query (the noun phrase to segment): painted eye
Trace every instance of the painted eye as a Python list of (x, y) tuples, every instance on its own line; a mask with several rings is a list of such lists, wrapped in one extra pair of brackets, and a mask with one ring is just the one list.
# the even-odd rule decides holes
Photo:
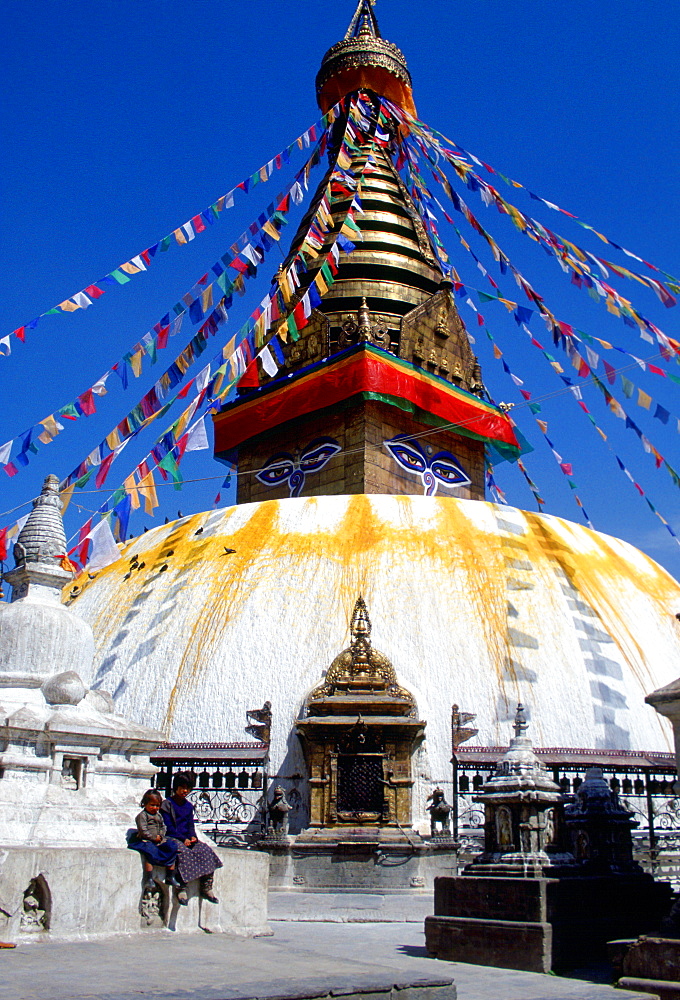
[(313, 441), (303, 452), (300, 459), (300, 468), (306, 472), (317, 471), (324, 467), (325, 465), (341, 448), (337, 441), (329, 438), (323, 438)]
[(438, 480), (444, 484), (450, 486), (454, 486), (469, 485), (471, 481), (461, 466), (451, 453), (447, 452), (439, 452), (433, 458), (430, 465), (431, 471)]
[(285, 453), (276, 455), (269, 459), (265, 467), (256, 474), (256, 478), (265, 485), (277, 485), (288, 479), (294, 469), (294, 461), (291, 455)]
[(391, 453), (399, 465), (408, 471), (415, 472), (424, 472), (427, 467), (427, 461), (419, 446), (415, 444), (410, 444), (396, 438), (389, 441), (385, 441), (385, 445)]

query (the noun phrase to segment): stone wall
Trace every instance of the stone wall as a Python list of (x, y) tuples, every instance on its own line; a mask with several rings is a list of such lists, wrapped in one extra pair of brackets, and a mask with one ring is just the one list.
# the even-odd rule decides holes
[[(197, 881), (188, 885), (189, 905), (180, 907), (172, 890), (161, 884), (150, 900), (142, 893), (142, 865), (139, 853), (124, 849), (22, 848), (0, 846), (0, 940), (33, 943), (45, 940), (82, 940), (132, 933), (147, 933), (165, 928), (179, 933), (224, 932), (247, 936), (270, 933), (267, 923), (268, 855), (258, 852), (215, 848), (224, 866), (215, 873), (215, 891), (221, 901), (216, 906), (199, 898)], [(165, 874), (164, 869), (155, 869), (154, 876), (160, 884)]]

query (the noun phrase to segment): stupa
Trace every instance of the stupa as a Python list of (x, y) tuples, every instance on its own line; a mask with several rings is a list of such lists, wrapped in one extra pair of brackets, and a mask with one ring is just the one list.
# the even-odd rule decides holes
[[(273, 377), (260, 370), (214, 418), (216, 458), (238, 462), (237, 505), (187, 517), (149, 531), (123, 547), (119, 561), (77, 581), (82, 590), (71, 601), (96, 634), (94, 687), (109, 685), (119, 709), (138, 721), (160, 727), (169, 741), (238, 741), (246, 711), (266, 699), (272, 703), (271, 782), (287, 796), (289, 836), (337, 826), (330, 812), (317, 811), (319, 780), (307, 748), (320, 676), (346, 644), (358, 594), (370, 610), (374, 640), (414, 703), (425, 733), (409, 747), (408, 829), (428, 833), (427, 799), (435, 786), (451, 790), (451, 704), (473, 711), (482, 745), (499, 746), (519, 700), (528, 707), (536, 745), (667, 751), (672, 747), (670, 726), (643, 703), (646, 692), (672, 681), (680, 654), (680, 585), (657, 564), (627, 543), (558, 518), (488, 503), (483, 490), (486, 447), (512, 460), (521, 448), (507, 414), (487, 398), (470, 339), (456, 308), (451, 283), (395, 165), (400, 123), (383, 112), (380, 142), (354, 144), (334, 201), (324, 249), (330, 246), (355, 196), (361, 204), (355, 250), (339, 254), (337, 271), (296, 339), (284, 344), (284, 363)], [(402, 52), (380, 35), (371, 3), (360, 0), (346, 36), (324, 56), (316, 87), (321, 108), (362, 89), (366, 108), (383, 96), (412, 109), (411, 79)], [(330, 168), (291, 247), (291, 260), (329, 183), (348, 114), (339, 114), (329, 144)], [(289, 308), (293, 309), (320, 266), (311, 256)]]

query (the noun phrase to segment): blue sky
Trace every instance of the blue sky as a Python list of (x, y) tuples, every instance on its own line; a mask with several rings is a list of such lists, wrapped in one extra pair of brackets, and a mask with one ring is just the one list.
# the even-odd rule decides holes
[[(5, 0), (0, 15), (4, 35), (11, 38), (2, 67), (6, 99), (0, 112), (6, 152), (2, 162), (1, 337), (96, 280), (176, 228), (257, 169), (316, 120), (314, 78), (324, 51), (342, 36), (354, 9), (354, 0), (329, 5), (311, 0), (196, 0), (34, 1)], [(379, 0), (375, 9), (384, 35), (402, 47), (410, 66), (419, 116), (486, 161), (671, 274), (680, 275), (678, 133), (675, 123), (680, 16), (675, 4), (626, 0), (563, 3), (528, 0), (479, 0), (475, 3)], [(135, 343), (226, 250), (293, 174), (281, 171), (187, 247), (174, 247), (143, 274), (106, 295), (85, 312), (45, 318), (9, 358), (0, 358), (1, 445), (85, 390)], [(484, 316), (508, 363), (542, 405), (556, 449), (573, 467), (574, 480), (595, 528), (635, 543), (680, 578), (680, 549), (617, 467), (615, 460), (538, 351), (497, 304), (483, 307)], [(456, 188), (560, 319), (647, 359), (657, 350), (570, 283), (556, 263), (471, 192)], [(0, 526), (27, 510), (4, 514), (31, 499), (47, 473), (68, 474), (139, 399), (192, 334), (188, 324), (159, 361), (125, 391), (112, 379), (95, 415), (70, 426), (11, 480), (0, 471)], [(636, 435), (606, 410), (598, 390), (584, 388), (584, 399), (612, 446), (659, 510), (679, 534), (678, 488), (642, 449)], [(157, 518), (137, 518), (131, 531), (212, 506), (225, 471), (203, 452), (185, 456), (183, 491), (163, 486)], [(634, 364), (627, 377), (673, 414), (667, 426), (612, 389), (670, 464), (680, 470), (680, 392), (670, 381), (642, 371)], [(566, 482), (525, 406), (512, 412), (536, 450), (525, 461), (552, 514), (582, 520)], [(557, 213), (498, 183), (503, 196), (585, 249), (625, 265), (634, 263)], [(666, 333), (680, 340), (680, 306), (666, 310), (649, 289), (617, 278), (615, 287)], [(487, 384), (495, 400), (522, 403), (464, 303), (460, 312), (476, 338)], [(233, 311), (228, 325), (195, 367), (212, 357), (258, 302), (278, 261), (272, 254), (260, 280)], [(471, 288), (488, 288), (445, 219), (439, 228), (453, 262)], [(149, 433), (121, 454), (106, 483), (114, 490), (154, 443)], [(532, 495), (515, 469), (497, 467), (497, 479), (513, 505), (535, 510)], [(500, 276), (484, 245), (458, 216), (460, 227), (506, 295), (524, 303), (516, 286)], [(66, 514), (67, 534), (73, 533), (105, 496), (82, 492)], [(533, 333), (550, 351), (550, 337), (536, 318)], [(600, 351), (616, 367), (627, 363), (624, 355)]]

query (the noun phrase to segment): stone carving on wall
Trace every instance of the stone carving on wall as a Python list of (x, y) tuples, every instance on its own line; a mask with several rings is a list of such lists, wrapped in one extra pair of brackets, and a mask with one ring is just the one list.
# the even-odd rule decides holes
[(49, 888), (43, 875), (39, 875), (30, 882), (24, 893), (22, 910), (20, 922), (20, 928), (22, 932), (31, 933), (41, 932), (49, 930), (50, 896)]
[(140, 913), (144, 921), (147, 926), (157, 925), (161, 926), (164, 922), (163, 903), (162, 895), (160, 890), (157, 886), (155, 889), (147, 889), (143, 894), (140, 903)]
[(261, 470), (256, 475), (257, 480), (266, 486), (278, 486), (287, 482), (290, 490), (289, 497), (298, 497), (304, 486), (307, 475), (321, 470), (342, 447), (334, 438), (322, 437), (314, 440), (295, 456), (286, 452), (277, 453), (268, 459)]
[(447, 451), (433, 453), (433, 449), (427, 446), (423, 447), (417, 440), (408, 440), (408, 435), (399, 435), (383, 443), (399, 466), (409, 473), (420, 476), (423, 486), (424, 495), (431, 496), (436, 494), (439, 485), (449, 488), (471, 485), (471, 480), (453, 454)]

